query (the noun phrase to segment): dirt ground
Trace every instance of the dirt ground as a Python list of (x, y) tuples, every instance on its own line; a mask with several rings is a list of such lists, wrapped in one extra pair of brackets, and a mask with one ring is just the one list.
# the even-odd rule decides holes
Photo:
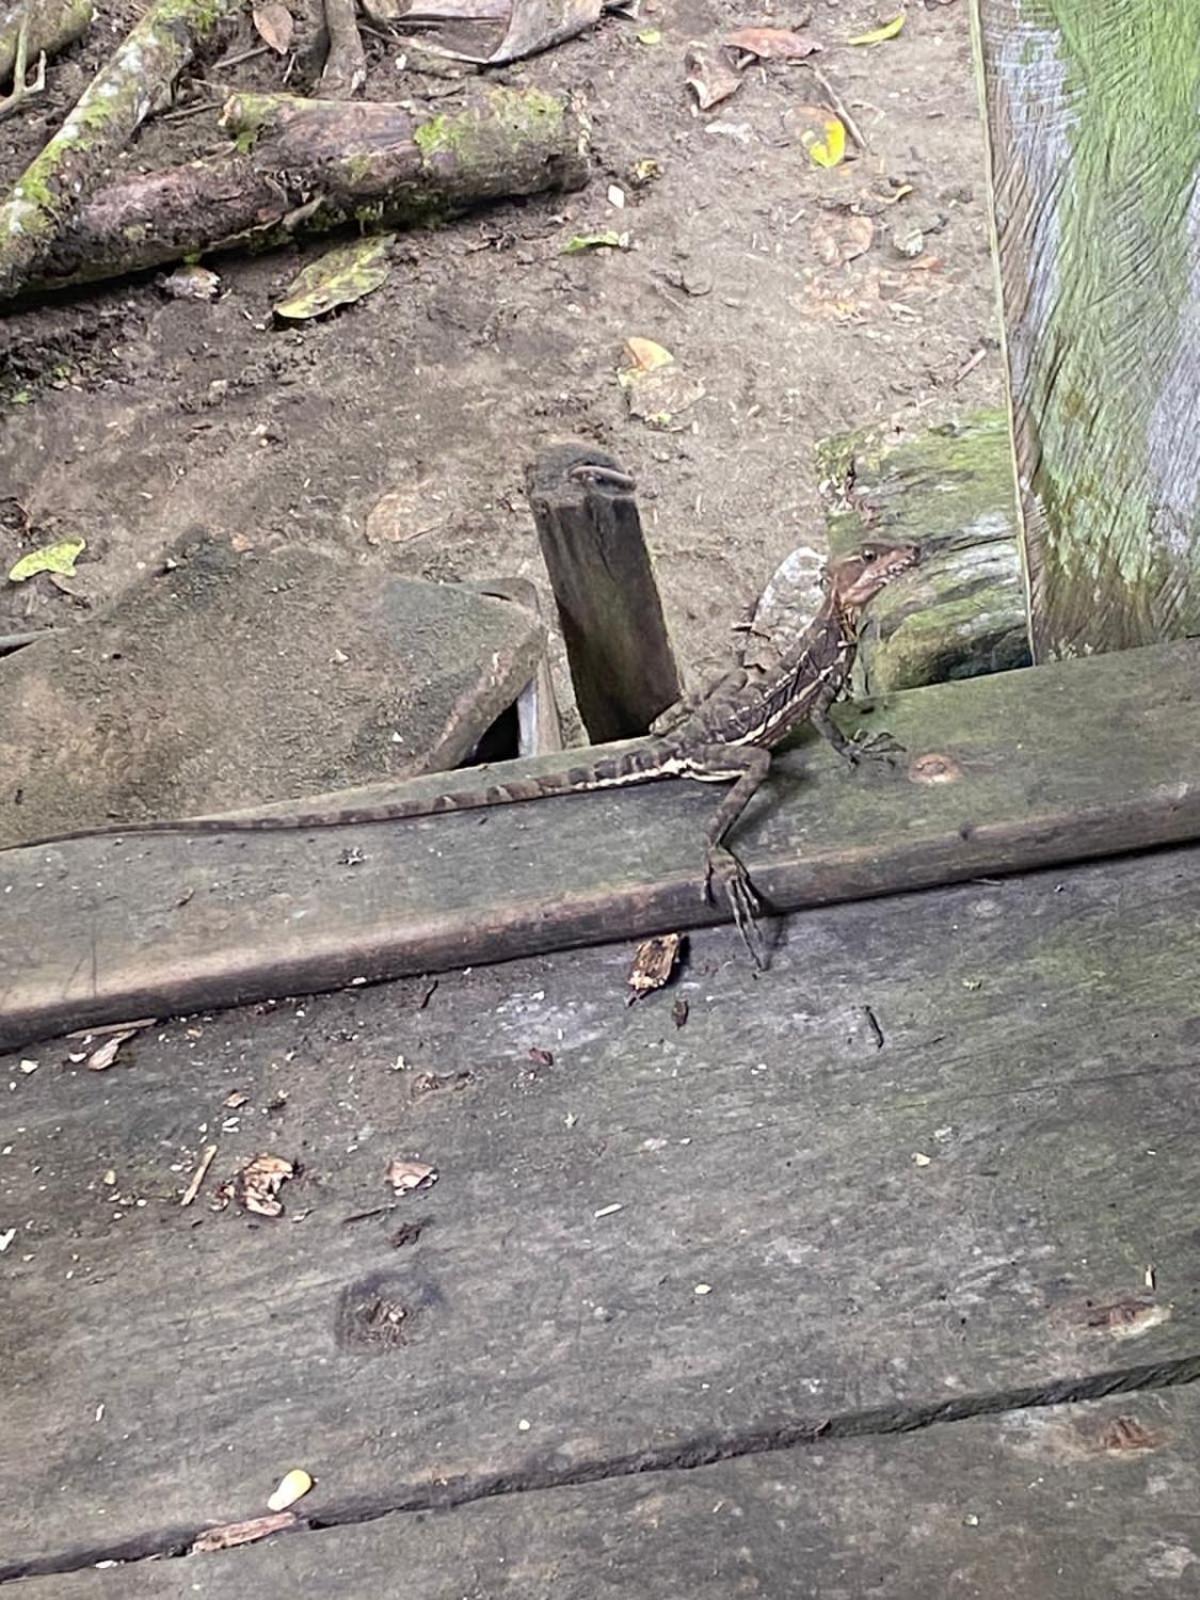
[[(701, 115), (685, 83), (686, 46), (746, 24), (795, 25), (803, 14), (734, 0), (644, 0), (638, 21), (611, 15), (592, 31), (499, 77), (581, 96), (593, 125), (594, 177), (583, 193), (499, 206), (434, 232), (413, 233), (387, 285), (353, 308), (293, 329), (274, 324), (269, 307), (317, 245), (250, 259), (221, 259), (222, 293), (214, 303), (167, 299), (152, 275), (10, 312), (0, 323), (0, 561), (67, 535), (87, 538), (76, 580), (0, 586), (0, 633), (65, 625), (121, 590), (177, 537), (202, 529), (262, 548), (300, 542), (357, 559), (379, 554), (402, 573), (452, 581), (515, 574), (545, 584), (522, 482), (525, 466), (544, 442), (577, 436), (603, 443), (639, 476), (669, 622), (688, 676), (712, 669), (727, 648), (730, 624), (793, 546), (821, 539), (813, 444), (832, 432), (872, 422), (921, 427), (998, 400), (1001, 386), (980, 130), (965, 0), (913, 0), (900, 36), (874, 48), (846, 42), (894, 13), (878, 0), (818, 0), (809, 25), (825, 46), (818, 60), (865, 134), (870, 151), (832, 171), (815, 167), (800, 142), (795, 108), (822, 98), (804, 66), (752, 67), (736, 97)], [(616, 373), (628, 335), (657, 339), (705, 389), (685, 432), (659, 433), (629, 415)], [(88, 40), (50, 67), (51, 92), (5, 126), (0, 183), (11, 182), (129, 23), (130, 10), (106, 7)], [(127, 161), (149, 168), (223, 144), (212, 114), (152, 125)], [(372, 39), (369, 98), (445, 95), (447, 83), (396, 67), (397, 47)], [(365, 536), (368, 512), (392, 491), (409, 497), (413, 511), (376, 550)], [(630, 233), (633, 249), (564, 255), (572, 234), (613, 226)], [(209, 77), (269, 87), (281, 69), (262, 60)], [(639, 189), (629, 175), (647, 157), (661, 174)], [(627, 197), (622, 211), (607, 196), (615, 183)], [(660, 44), (638, 42), (646, 28), (662, 30)]]

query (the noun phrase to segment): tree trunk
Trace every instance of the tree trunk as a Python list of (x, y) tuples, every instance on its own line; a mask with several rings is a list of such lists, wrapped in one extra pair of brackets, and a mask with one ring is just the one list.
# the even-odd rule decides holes
[(426, 223), (494, 198), (582, 186), (588, 176), (584, 122), (560, 100), (537, 91), (474, 87), (454, 113), (419, 113), (392, 103), (301, 100), (282, 96), (244, 94), (231, 97), (221, 119), (239, 146), (232, 154), (125, 179), (97, 193), (53, 246), (37, 283), (39, 288), (110, 277), (217, 250), (271, 247), (303, 233), (320, 233), (348, 224), (371, 228)]
[(1194, 7), (1153, 0), (971, 0), (982, 67), (1033, 645), (1037, 659), (1134, 646), (1200, 631), (1200, 63)]

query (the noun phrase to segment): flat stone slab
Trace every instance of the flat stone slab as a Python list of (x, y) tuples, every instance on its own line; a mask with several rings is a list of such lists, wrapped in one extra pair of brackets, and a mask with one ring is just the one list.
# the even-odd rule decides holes
[(354, 562), (299, 548), (238, 552), (225, 542), (200, 538), (178, 548), (173, 568), (157, 571), (92, 620), (54, 634), (0, 661), (0, 845), (108, 822), (188, 815), (298, 797), (457, 765), (534, 674), (544, 633), (529, 610), (461, 587), (394, 577), (383, 564)]

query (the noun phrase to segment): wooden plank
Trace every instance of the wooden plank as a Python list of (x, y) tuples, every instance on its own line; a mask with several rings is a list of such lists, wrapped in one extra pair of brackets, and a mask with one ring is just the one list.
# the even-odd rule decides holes
[[(152, 836), (97, 840), (0, 854), (0, 1046), (99, 1022), (302, 992), (716, 920), (701, 896), (702, 832), (715, 801), (708, 786), (675, 782), (386, 826), (220, 837)], [(848, 769), (820, 745), (796, 749), (738, 830), (736, 841), (769, 905), (784, 910), (1185, 839), (1200, 833), (1200, 704), (1195, 697), (1200, 645), (1187, 643), (899, 694), (860, 725), (888, 727), (909, 750), (909, 769), (897, 776)], [(421, 785), (440, 792), (446, 780), (434, 776)]]
[(682, 1594), (712, 1600), (747, 1594), (804, 1600), (949, 1594), (1036, 1600), (1194, 1596), (1200, 1592), (1196, 1507), (1200, 1486), (1200, 1393), (1192, 1389), (968, 1420), (909, 1435), (815, 1444), (688, 1471), (657, 1473), (492, 1500), (445, 1514), (392, 1515), (364, 1524), (298, 1532), (234, 1552), (30, 1580), (18, 1592), (32, 1600), (243, 1600), (246, 1595), (303, 1595), (308, 1600), (373, 1600), (391, 1593), (401, 1572), (404, 1593), (425, 1600), (453, 1596), (569, 1597), (573, 1600), (675, 1600)]
[[(95, 1072), (48, 1044), (6, 1064), (8, 1149), (0, 1160), (0, 1219), (16, 1231), (4, 1255), (5, 1427), (0, 1434), (0, 1574), (186, 1545), (201, 1527), (256, 1515), (284, 1470), (303, 1465), (318, 1481), (305, 1514), (336, 1522), (728, 1455), (813, 1434), (907, 1429), (940, 1417), (1200, 1376), (1200, 1235), (1195, 1224), (1200, 1101), (1194, 980), (1200, 961), (1196, 848), (999, 882), (841, 906), (801, 918), (767, 978), (749, 968), (730, 929), (695, 936), (690, 966), (674, 990), (627, 1007), (628, 950), (607, 948), (415, 983), (177, 1023), (126, 1042), (108, 1072)], [(278, 1220), (209, 1210), (214, 1188), (263, 1150), (300, 1163)], [(394, 1199), (384, 1175), (395, 1156), (433, 1164), (439, 1179), (429, 1191)], [(178, 1204), (201, 1150), (219, 1149), (194, 1207)]]
[(528, 472), (528, 491), (543, 557), (555, 596), (579, 712), (592, 743), (638, 737), (682, 692), (654, 573), (629, 475), (612, 456), (587, 444), (566, 444), (545, 449)]
[(972, 0), (982, 67), (994, 213), (1035, 659), (1131, 647), (1200, 632), (1200, 431), (1195, 424), (1200, 316), (1200, 119), (1200, 53), (1182, 40), (1184, 9), (1155, 0)]

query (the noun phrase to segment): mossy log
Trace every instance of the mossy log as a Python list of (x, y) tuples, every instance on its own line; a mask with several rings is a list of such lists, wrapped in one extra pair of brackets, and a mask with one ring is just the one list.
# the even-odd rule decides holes
[(897, 443), (870, 429), (825, 440), (818, 448), (831, 552), (836, 556), (868, 537), (917, 540), (924, 552), (921, 567), (875, 600), (865, 622), (856, 674), (859, 693), (882, 693), (1024, 666), (1030, 663), (1025, 589), (1018, 549), (1015, 495), (1007, 416), (1000, 410), (984, 411)]
[(94, 195), (55, 243), (38, 277), (39, 289), (114, 276), (222, 249), (268, 249), (302, 234), (319, 234), (348, 224), (368, 228), (426, 224), (498, 197), (581, 187), (588, 180), (586, 123), (565, 101), (538, 91), (476, 86), (452, 113), (421, 113), (399, 104), (308, 100), (276, 95), (239, 94), (228, 100), (221, 122), (237, 143), (231, 154), (124, 179)]
[(1200, 55), (1195, 4), (1156, 0), (971, 0), (985, 101), (994, 214), (1035, 653), (1040, 659), (1136, 646), (1200, 632), (1200, 439), (1196, 397), (1200, 384), (1200, 231), (1196, 198), (1200, 181)]
[(27, 55), (31, 62), (41, 55), (53, 57), (82, 35), (91, 23), (94, 13), (92, 0), (35, 0), (21, 0), (16, 4), (0, 7), (0, 88), (4, 87), (12, 76), (17, 54), (19, 33), (23, 22), (28, 26)]
[(10, 198), (0, 208), (0, 301), (12, 297), (26, 284), (81, 202), (97, 188), (113, 157), (167, 92), (200, 43), (212, 35), (224, 17), (236, 9), (241, 0), (160, 0), (135, 27), (91, 83), (54, 136), (16, 182)]

